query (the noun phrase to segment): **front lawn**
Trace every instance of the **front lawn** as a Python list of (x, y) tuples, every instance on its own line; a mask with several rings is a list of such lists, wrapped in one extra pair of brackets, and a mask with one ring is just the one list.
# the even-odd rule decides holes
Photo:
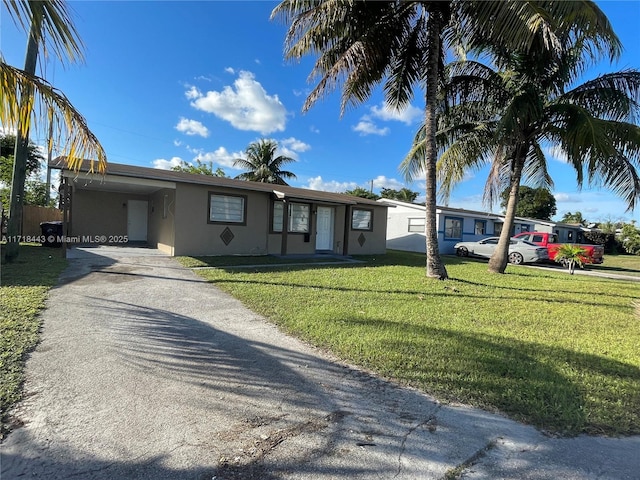
[(266, 316), (287, 331), (331, 351), (346, 360), (405, 384), (415, 386), (443, 401), (460, 402), (499, 412), (551, 432), (568, 435), (583, 433), (615, 435), (640, 434), (640, 321), (634, 312), (634, 301), (640, 297), (640, 284), (520, 267), (509, 266), (506, 275), (489, 275), (486, 263), (451, 257), (446, 259), (450, 280), (442, 282), (424, 278), (424, 255), (390, 251), (387, 255), (358, 258), (368, 263), (349, 265), (266, 267), (251, 270), (215, 269), (199, 271), (200, 275), (243, 301), (251, 309)]
[(640, 277), (640, 256), (636, 255), (612, 254), (605, 254), (603, 264), (599, 265), (588, 265), (588, 269), (599, 272), (610, 273)]
[(37, 344), (41, 322), (38, 313), (44, 308), (48, 290), (56, 283), (58, 277), (66, 265), (66, 260), (62, 258), (60, 249), (48, 248), (33, 244), (21, 245), (19, 257), (15, 263), (2, 265), (0, 277), (0, 438), (7, 432), (7, 412), (20, 399), (24, 365), (27, 353)]

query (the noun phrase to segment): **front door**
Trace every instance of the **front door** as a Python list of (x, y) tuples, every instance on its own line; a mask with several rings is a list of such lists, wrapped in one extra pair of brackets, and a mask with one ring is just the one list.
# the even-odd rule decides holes
[(127, 229), (128, 241), (133, 242), (147, 242), (148, 201), (132, 200), (128, 200), (127, 209)]
[(324, 250), (333, 251), (333, 235), (334, 213), (334, 209), (330, 207), (317, 207), (317, 214), (316, 237), (316, 250)]

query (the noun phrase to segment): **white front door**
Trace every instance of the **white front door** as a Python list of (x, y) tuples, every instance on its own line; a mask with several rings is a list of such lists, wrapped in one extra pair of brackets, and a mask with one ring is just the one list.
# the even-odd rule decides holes
[(334, 209), (330, 207), (317, 207), (317, 214), (316, 237), (316, 250), (326, 250), (333, 251), (333, 235), (334, 213)]
[(132, 242), (147, 242), (148, 201), (132, 200), (128, 200), (127, 209), (127, 229), (128, 241)]

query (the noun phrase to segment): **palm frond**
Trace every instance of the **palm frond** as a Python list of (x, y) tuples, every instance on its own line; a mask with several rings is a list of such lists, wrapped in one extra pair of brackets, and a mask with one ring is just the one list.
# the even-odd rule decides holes
[[(45, 39), (49, 40), (52, 50), (61, 61), (68, 60), (73, 62), (82, 60), (84, 46), (73, 24), (68, 7), (68, 3), (61, 0), (31, 0), (25, 1), (3, 0), (4, 4), (15, 23), (27, 33), (31, 31), (36, 35), (35, 41), (40, 45), (45, 45)], [(33, 23), (36, 28), (31, 29)]]
[(83, 159), (91, 159), (90, 166), (91, 172), (95, 168), (102, 173), (106, 170), (106, 155), (99, 141), (90, 130), (85, 119), (73, 106), (65, 95), (42, 78), (28, 74), (5, 63), (0, 60), (0, 90), (3, 94), (0, 98), (0, 122), (6, 127), (26, 132), (32, 125), (33, 116), (26, 117), (21, 114), (20, 99), (25, 91), (33, 91), (34, 96), (32, 100), (39, 108), (33, 111), (34, 117), (48, 121), (47, 125), (53, 125), (54, 138), (66, 158), (68, 169), (77, 170), (81, 167)]

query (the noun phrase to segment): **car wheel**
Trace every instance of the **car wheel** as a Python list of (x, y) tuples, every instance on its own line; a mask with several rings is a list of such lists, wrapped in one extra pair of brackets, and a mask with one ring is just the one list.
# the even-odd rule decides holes
[(457, 256), (462, 257), (467, 257), (469, 253), (467, 248), (463, 246), (464, 247), (459, 247), (456, 251)]
[(510, 263), (513, 264), (517, 265), (522, 264), (524, 259), (522, 255), (516, 252), (510, 253), (508, 258)]

